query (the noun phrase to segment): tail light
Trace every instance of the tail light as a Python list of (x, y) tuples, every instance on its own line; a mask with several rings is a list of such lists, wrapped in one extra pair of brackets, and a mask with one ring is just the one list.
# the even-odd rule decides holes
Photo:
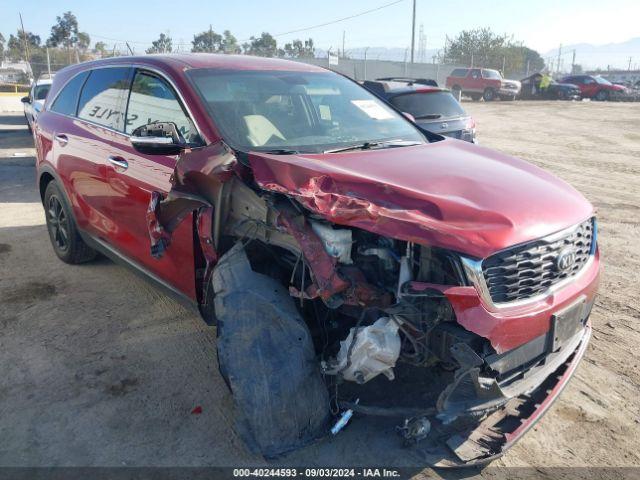
[(476, 128), (476, 124), (474, 119), (471, 117), (469, 117), (466, 122), (465, 127), (465, 129), (470, 130), (472, 130)]

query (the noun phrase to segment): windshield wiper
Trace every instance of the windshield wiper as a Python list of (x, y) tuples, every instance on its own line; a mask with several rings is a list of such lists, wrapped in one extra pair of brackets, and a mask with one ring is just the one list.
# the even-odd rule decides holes
[(440, 114), (427, 114), (425, 115), (413, 117), (417, 120), (422, 119), (437, 119), (442, 117), (442, 115)]
[(288, 155), (297, 154), (302, 153), (296, 150), (291, 149), (279, 148), (280, 149), (260, 150), (256, 150), (261, 153), (262, 153), (278, 155)]
[(422, 142), (409, 141), (397, 140), (391, 140), (389, 141), (383, 141), (365, 142), (345, 147), (334, 149), (326, 150), (322, 153), (338, 153), (350, 151), (355, 150), (367, 150), (377, 148), (393, 148), (418, 145)]

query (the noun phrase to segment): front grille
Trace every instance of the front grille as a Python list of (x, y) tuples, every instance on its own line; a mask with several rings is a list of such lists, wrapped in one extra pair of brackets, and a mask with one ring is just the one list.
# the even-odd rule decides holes
[[(549, 288), (561, 281), (577, 274), (587, 262), (592, 251), (592, 244), (594, 240), (594, 220), (590, 219), (578, 225), (574, 229), (513, 247), (486, 258), (482, 263), (482, 272), (493, 303), (502, 303), (525, 300), (543, 293)], [(558, 261), (561, 254), (564, 259), (571, 254), (575, 255), (573, 263), (563, 269), (558, 266)]]

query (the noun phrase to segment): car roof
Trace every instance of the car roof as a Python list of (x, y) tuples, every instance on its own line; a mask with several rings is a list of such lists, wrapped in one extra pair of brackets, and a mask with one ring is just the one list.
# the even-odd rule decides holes
[(37, 86), (44, 85), (50, 85), (53, 83), (53, 79), (51, 78), (42, 78), (37, 80), (33, 83)]
[(237, 55), (202, 53), (180, 53), (178, 54), (157, 54), (133, 56), (122, 56), (96, 60), (81, 64), (88, 68), (95, 68), (101, 65), (122, 64), (144, 64), (163, 65), (179, 69), (191, 68), (195, 69), (204, 68), (213, 68), (229, 70), (274, 70), (308, 72), (324, 72), (328, 70), (317, 66), (294, 61), (275, 58), (258, 57), (247, 55)]

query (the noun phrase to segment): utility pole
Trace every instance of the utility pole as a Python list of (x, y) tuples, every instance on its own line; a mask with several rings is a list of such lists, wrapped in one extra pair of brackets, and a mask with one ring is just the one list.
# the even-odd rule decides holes
[(51, 78), (51, 68), (49, 51), (48, 47), (46, 47), (47, 63), (49, 78)]
[(125, 42), (128, 49), (131, 55), (134, 55), (134, 51), (132, 49), (129, 45), (128, 42)]
[(209, 32), (209, 37), (210, 45), (209, 49), (210, 53), (213, 53), (213, 33), (212, 26), (210, 23)]
[(628, 69), (630, 72), (631, 68), (632, 58), (630, 55), (629, 60)]
[(558, 52), (557, 68), (557, 72), (559, 75), (560, 71), (560, 63), (562, 48), (562, 44), (560, 44)]
[(25, 51), (25, 59), (29, 64), (30, 62), (30, 57), (29, 52), (28, 43), (23, 23), (23, 21), (21, 13), (19, 13), (20, 20), (22, 32), (23, 42), (24, 47)]
[(506, 57), (507, 56), (503, 55), (502, 69), (501, 72), (504, 77), (505, 74), (506, 58)]
[(527, 77), (529, 76), (530, 64), (530, 60), (531, 59), (527, 60), (526, 67), (526, 72), (525, 76)]
[(571, 72), (569, 73), (573, 74), (575, 70), (575, 65), (576, 51), (577, 50), (573, 49), (572, 56), (572, 61)]
[(415, 32), (416, 10), (416, 0), (413, 0), (413, 7), (412, 24), (412, 28), (411, 49), (411, 64), (415, 63), (414, 62), (415, 37)]
[(366, 47), (364, 50), (364, 76), (363, 80), (367, 80), (367, 52), (370, 47)]
[(342, 57), (345, 58), (346, 58), (345, 51), (345, 39), (346, 33), (343, 29), (342, 47)]

